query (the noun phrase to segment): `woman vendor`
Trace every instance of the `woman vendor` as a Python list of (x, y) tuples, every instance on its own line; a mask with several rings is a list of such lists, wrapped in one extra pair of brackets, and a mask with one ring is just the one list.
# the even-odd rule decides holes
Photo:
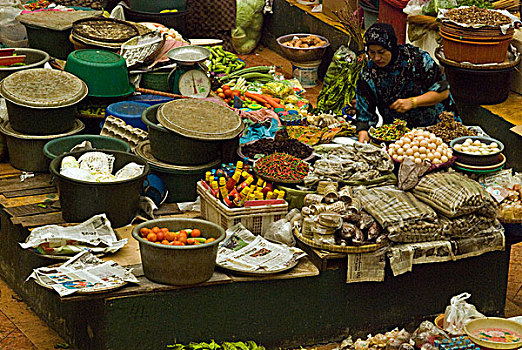
[(438, 117), (444, 109), (443, 101), (449, 102), (449, 84), (443, 78), (441, 70), (428, 53), (411, 45), (398, 45), (396, 36), (393, 28), (390, 24), (382, 23), (375, 23), (366, 32), (364, 36), (367, 53), (369, 60), (367, 66), (363, 68), (357, 85), (356, 96), (357, 118), (357, 130), (359, 141), (364, 142), (369, 141), (368, 129), (378, 123), (377, 108), (385, 124), (391, 124), (395, 118), (406, 120), (409, 128), (433, 125), (438, 122)]

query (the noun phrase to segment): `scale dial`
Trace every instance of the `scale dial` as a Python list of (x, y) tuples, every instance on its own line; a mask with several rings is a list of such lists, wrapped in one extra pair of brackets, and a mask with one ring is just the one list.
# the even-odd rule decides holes
[(184, 72), (180, 77), (178, 87), (181, 95), (191, 97), (204, 98), (208, 96), (210, 92), (211, 88), (211, 84), (210, 80), (203, 71), (195, 69)]

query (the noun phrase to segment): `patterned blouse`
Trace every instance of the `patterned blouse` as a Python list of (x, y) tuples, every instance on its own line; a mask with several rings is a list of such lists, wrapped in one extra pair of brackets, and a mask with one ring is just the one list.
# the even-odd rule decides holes
[(368, 130), (370, 126), (376, 126), (378, 119), (376, 112), (376, 107), (383, 118), (384, 124), (391, 124), (395, 118), (406, 120), (409, 127), (429, 126), (438, 122), (438, 117), (444, 109), (443, 102), (429, 107), (418, 107), (405, 113), (400, 113), (390, 108), (391, 104), (397, 100), (421, 95), (429, 91), (443, 92), (449, 88), (449, 84), (443, 78), (441, 70), (428, 53), (410, 44), (398, 46), (398, 53), (395, 61), (382, 68), (378, 67), (373, 61), (369, 60), (367, 66), (363, 68), (356, 90), (357, 123), (357, 130)]

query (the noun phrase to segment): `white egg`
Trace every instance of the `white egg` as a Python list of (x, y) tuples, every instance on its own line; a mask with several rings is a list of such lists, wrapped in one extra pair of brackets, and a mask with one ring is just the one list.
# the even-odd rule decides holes
[(428, 145), (428, 141), (424, 140), (420, 141), (419, 145), (423, 147), (427, 147)]
[(408, 137), (404, 137), (403, 139), (404, 143), (409, 143), (407, 144), (411, 143), (412, 140)]
[(412, 156), (414, 152), (413, 151), (411, 148), (407, 148), (405, 154), (408, 156)]
[(391, 148), (388, 150), (388, 154), (391, 156), (393, 156), (395, 153), (395, 149)]
[(402, 146), (404, 143), (405, 142), (401, 139), (400, 139), (394, 143), (397, 144), (395, 145)]
[(442, 145), (443, 142), (441, 138), (439, 137), (437, 137), (435, 142), (436, 142), (437, 145)]
[(442, 157), (440, 156), (442, 156), (440, 152), (437, 151), (433, 153), (435, 159), (436, 158), (438, 159)]
[(422, 145), (419, 149), (419, 153), (423, 154), (427, 153), (427, 148), (423, 146)]
[(419, 149), (418, 145), (412, 145), (411, 149), (412, 149), (414, 153), (419, 151)]
[(488, 151), (481, 151), (480, 154), (483, 155), (488, 155), (491, 153)]
[(425, 153), (421, 153), (420, 156), (421, 159), (425, 159), (426, 158), (426, 154)]
[(402, 146), (403, 150), (404, 148), (405, 150), (410, 148), (410, 144), (408, 143), (404, 143)]
[(436, 148), (436, 144), (432, 143), (431, 142), (428, 146), (428, 149), (433, 150), (437, 149)]
[(405, 156), (399, 155), (397, 158), (398, 161), (401, 162), (403, 161), (404, 157)]
[(414, 158), (416, 159), (414, 160), (416, 164), (418, 164), (422, 163), (422, 159), (418, 158)]
[(448, 162), (449, 159), (448, 158), (446, 155), (442, 155), (442, 157), (440, 159), (442, 163), (444, 163)]
[(461, 151), (463, 147), (462, 144), (457, 144), (455, 145), (454, 146), (455, 150), (460, 151)]
[(465, 140), (465, 143), (468, 144), (472, 144), (473, 142), (473, 140), (469, 138)]
[(488, 147), (491, 148), (498, 148), (498, 144), (495, 142), (493, 142), (489, 144)]
[(414, 158), (415, 157), (411, 156), (406, 157), (412, 160), (414, 160)]
[(426, 158), (428, 158), (431, 162), (434, 158), (434, 156), (431, 152), (427, 154)]
[(404, 149), (402, 148), (398, 148), (396, 151), (397, 154), (399, 155), (403, 155), (404, 153)]
[(416, 152), (412, 155), (416, 158), (419, 158), (420, 157), (420, 153), (419, 152)]
[(480, 140), (475, 140), (473, 143), (474, 145), (479, 146), (483, 143), (480, 142)]
[(498, 148), (493, 148), (492, 151), (492, 153), (495, 153), (500, 152), (500, 149)]
[(412, 147), (418, 147), (419, 145), (419, 141), (416, 139), (411, 142)]
[(436, 165), (439, 164), (441, 164), (441, 160), (437, 158), (434, 158), (432, 163)]

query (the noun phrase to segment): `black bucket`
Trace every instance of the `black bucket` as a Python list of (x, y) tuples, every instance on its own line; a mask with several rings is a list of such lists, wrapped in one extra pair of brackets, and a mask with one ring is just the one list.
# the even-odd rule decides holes
[(131, 179), (114, 182), (90, 182), (72, 179), (59, 174), (62, 160), (65, 156), (73, 156), (77, 159), (84, 153), (93, 152), (91, 151), (70, 152), (61, 155), (52, 160), (49, 168), (51, 173), (54, 177), (58, 188), (63, 217), (64, 221), (78, 223), (84, 221), (97, 214), (106, 213), (113, 227), (120, 227), (129, 224), (138, 211), (139, 207), (140, 192), (143, 187), (143, 183), (150, 171), (148, 163), (140, 157), (130, 153), (112, 150), (95, 150), (115, 156), (114, 165), (115, 172), (132, 161), (145, 167), (143, 173), (139, 176)]
[(450, 91), (456, 103), (460, 103), (474, 105), (488, 105), (502, 103), (507, 99), (510, 91), (511, 75), (514, 67), (503, 69), (479, 70), (464, 68), (459, 68), (451, 66), (445, 66), (445, 71), (446, 77), (450, 85)]

